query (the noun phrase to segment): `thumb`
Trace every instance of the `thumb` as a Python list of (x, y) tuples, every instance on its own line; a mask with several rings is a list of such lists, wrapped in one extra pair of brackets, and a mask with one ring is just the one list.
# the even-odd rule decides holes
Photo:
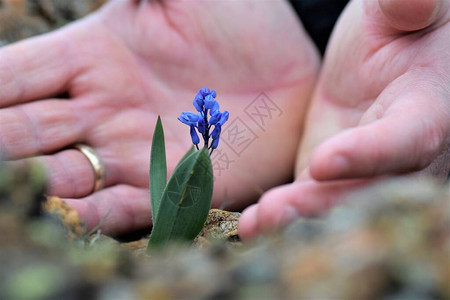
[(444, 16), (449, 7), (449, 1), (445, 0), (379, 0), (379, 7), (387, 22), (396, 29), (404, 31), (413, 31), (425, 28), (436, 22)]

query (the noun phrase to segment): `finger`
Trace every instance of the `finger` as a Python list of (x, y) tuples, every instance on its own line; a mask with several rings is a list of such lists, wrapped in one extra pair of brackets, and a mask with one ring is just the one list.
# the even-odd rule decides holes
[(304, 181), (313, 179), (310, 174), (309, 167), (307, 167), (301, 171), (300, 174), (299, 173), (295, 179), (298, 181)]
[(46, 98), (60, 94), (66, 91), (70, 81), (78, 71), (80, 66), (77, 60), (77, 55), (71, 40), (66, 36), (71, 36), (67, 29), (25, 40), (21, 42), (0, 48), (0, 107), (5, 107), (37, 99)]
[(68, 204), (78, 211), (83, 221), (86, 225), (88, 231), (99, 224), (102, 219), (105, 219), (101, 228), (104, 233), (110, 235), (117, 235), (142, 229), (151, 225), (151, 217), (150, 196), (147, 189), (142, 189), (124, 185), (118, 185), (97, 192), (94, 194), (82, 199), (62, 199)]
[[(29, 159), (43, 166), (46, 171), (48, 183), (48, 194), (60, 197), (73, 198), (79, 198), (87, 196), (93, 191), (95, 183), (95, 173), (91, 164), (84, 154), (75, 149), (68, 149), (51, 155), (45, 156), (41, 156)], [(106, 172), (105, 170), (104, 186), (106, 187), (113, 184), (113, 176), (110, 168), (108, 168), (109, 164), (102, 159)]]
[(247, 207), (242, 213), (239, 219), (238, 228), (239, 237), (245, 241), (250, 241), (258, 232), (258, 204), (254, 204)]
[(252, 206), (244, 210), (240, 219), (238, 228), (240, 237), (245, 241), (248, 241), (263, 233), (269, 233), (284, 227), (293, 221), (301, 217), (307, 217), (316, 216), (325, 212), (335, 204), (341, 201), (357, 188), (369, 184), (368, 180), (358, 180), (334, 182), (318, 182), (310, 180), (311, 181), (299, 181), (272, 189), (267, 192), (262, 196), (257, 205)]
[(325, 180), (364, 177), (386, 174), (409, 172), (422, 169), (430, 164), (448, 146), (446, 141), (450, 134), (450, 112), (444, 101), (440, 101), (439, 96), (430, 89), (426, 95), (417, 90), (412, 90), (399, 96), (393, 95), (394, 101), (380, 119), (368, 124), (344, 131), (321, 144), (312, 154), (310, 164), (310, 172), (313, 178), (320, 180)]
[(407, 1), (401, 0), (379, 0), (379, 6), (385, 19), (393, 28), (404, 31), (413, 31), (425, 28), (438, 21), (445, 13), (448, 9), (448, 1), (444, 0), (411, 0)]
[(79, 109), (74, 107), (74, 103), (66, 100), (54, 99), (52, 100), (44, 100), (6, 108), (0, 110), (0, 154), (2, 158), (7, 160), (18, 159), (35, 155), (47, 153), (63, 148), (79, 140), (85, 130), (87, 119), (80, 117)]
[[(47, 194), (64, 198), (79, 198), (84, 197), (92, 193), (95, 183), (95, 173), (92, 165), (85, 155), (76, 149), (67, 149), (51, 155), (41, 156), (10, 162), (7, 164), (20, 164), (32, 162), (36, 163), (43, 167), (46, 172), (48, 188)], [(104, 187), (108, 187), (120, 182), (127, 182), (127, 180), (123, 180), (122, 173), (114, 162), (121, 160), (116, 158), (114, 154), (111, 155), (107, 150), (101, 148), (95, 150), (99, 156), (105, 168)]]

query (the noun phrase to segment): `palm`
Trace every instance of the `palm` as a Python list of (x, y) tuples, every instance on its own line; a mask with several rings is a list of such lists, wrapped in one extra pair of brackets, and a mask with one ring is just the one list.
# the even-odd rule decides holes
[[(91, 145), (98, 152), (106, 167), (106, 188), (87, 197), (92, 188), (93, 174), (84, 157), (83, 166), (66, 168), (67, 163), (59, 164), (51, 163), (57, 155), (65, 156), (57, 161), (66, 161), (77, 152), (72, 150), (38, 158), (50, 169), (51, 192), (65, 198), (82, 198), (65, 200), (79, 210), (91, 228), (111, 209), (105, 228), (107, 232), (120, 232), (145, 226), (149, 222), (148, 173), (150, 143), (157, 116), (161, 115), (165, 130), (169, 173), (190, 146), (189, 129), (175, 119), (182, 111), (193, 110), (192, 101), (197, 89), (204, 86), (216, 89), (222, 108), (230, 111), (230, 121), (238, 117), (257, 134), (258, 138), (239, 156), (231, 157), (235, 164), (216, 177), (213, 205), (227, 204), (231, 207), (241, 207), (256, 197), (258, 192), (289, 179), (299, 133), (282, 140), (278, 137), (287, 130), (300, 130), (302, 115), (313, 84), (318, 61), (317, 56), (288, 6), (283, 3), (268, 3), (246, 8), (251, 4), (187, 2), (152, 2), (112, 1), (99, 12), (55, 34), (53, 39), (70, 36), (71, 42), (65, 40), (61, 49), (72, 54), (70, 70), (59, 70), (67, 79), (51, 85), (52, 93), (40, 92), (47, 97), (57, 92), (68, 92), (71, 100), (57, 106), (61, 114), (70, 116), (78, 122), (77, 126), (64, 125), (65, 132), (57, 132), (62, 138), (44, 142), (45, 148), (30, 147), (25, 151), (9, 150), (11, 158), (20, 158), (40, 154), (49, 154), (78, 141)], [(262, 91), (266, 92), (284, 112), (283, 118), (271, 120), (270, 126), (263, 131), (242, 111)], [(34, 102), (34, 107), (39, 109), (39, 102)], [(63, 166), (61, 171), (52, 166)]]
[(381, 176), (421, 170), (445, 179), (450, 169), (450, 156), (449, 65), (448, 39), (450, 31), (449, 17), (450, 9), (448, 1), (352, 0), (337, 24), (328, 47), (321, 72), (306, 120), (306, 126), (298, 154), (297, 166), (298, 178), (294, 183), (272, 189), (263, 195), (257, 205), (251, 206), (244, 212), (240, 220), (239, 229), (241, 238), (249, 238), (287, 224), (300, 216), (310, 216), (322, 213), (357, 189), (376, 183)]
[[(375, 1), (354, 1), (343, 15), (327, 51), (327, 55), (319, 82), (313, 100), (313, 105), (307, 120), (307, 131), (301, 147), (297, 171), (304, 169), (308, 164), (313, 149), (326, 139), (348, 128), (358, 127), (365, 131), (347, 131), (322, 145), (312, 159), (311, 172), (319, 179), (328, 179), (374, 175), (390, 172), (409, 171), (426, 167), (441, 151), (445, 152), (445, 125), (448, 121), (445, 108), (448, 96), (441, 87), (446, 85), (443, 66), (447, 64), (449, 57), (447, 49), (449, 28), (448, 22), (441, 21), (421, 31), (402, 32), (382, 23), (381, 16), (373, 16), (379, 4)], [(335, 172), (330, 169), (330, 157), (337, 154), (354, 157), (349, 159), (351, 163), (358, 163), (366, 170), (353, 169), (343, 173)], [(420, 143), (429, 144), (429, 149), (425, 149), (425, 153), (417, 153), (424, 158), (409, 157), (409, 161), (398, 160), (398, 165), (389, 162), (389, 156), (395, 160), (395, 155), (406, 157), (419, 147), (413, 137), (408, 135), (413, 131), (424, 133)], [(401, 143), (403, 154), (392, 151), (385, 145), (390, 143), (389, 136), (395, 141)], [(440, 175), (446, 176), (449, 166), (441, 165)], [(404, 126), (400, 122), (409, 120), (409, 126)], [(399, 123), (389, 122), (397, 118)], [(391, 168), (382, 164), (392, 164)], [(434, 138), (440, 139), (433, 143)]]

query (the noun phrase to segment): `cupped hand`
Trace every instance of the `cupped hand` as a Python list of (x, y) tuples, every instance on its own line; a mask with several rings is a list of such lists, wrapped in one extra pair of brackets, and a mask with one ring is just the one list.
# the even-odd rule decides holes
[(327, 50), (325, 60), (307, 117), (305, 134), (302, 139), (297, 162), (297, 181), (289, 185), (274, 189), (265, 194), (258, 204), (245, 211), (240, 224), (240, 234), (245, 238), (250, 238), (259, 233), (280, 227), (301, 216), (314, 215), (325, 211), (356, 188), (371, 184), (380, 177), (396, 174), (406, 174), (419, 171), (445, 181), (450, 171), (450, 40), (450, 2), (443, 0), (422, 1), (382, 0), (355, 0), (349, 4), (338, 22)]
[[(117, 1), (109, 1), (99, 12), (55, 32), (5, 47), (0, 48), (0, 148), (2, 157), (7, 160), (38, 160), (48, 172), (50, 194), (62, 197), (79, 212), (90, 229), (108, 214), (103, 227), (104, 233), (117, 234), (151, 225), (150, 202), (148, 188), (148, 174), (151, 139), (157, 116), (161, 115), (165, 130), (169, 173), (190, 146), (189, 129), (177, 120), (181, 112), (193, 110), (192, 101), (198, 89), (203, 86), (216, 89), (221, 107), (230, 112), (230, 123), (236, 118), (258, 137), (237, 155), (223, 145), (218, 145), (234, 164), (216, 176), (213, 205), (240, 208), (254, 200), (260, 191), (288, 180), (291, 175), (306, 105), (314, 84), (319, 62), (316, 51), (287, 3), (249, 1), (245, 2), (173, 1)], [(273, 118), (263, 130), (244, 110), (260, 92), (265, 92), (283, 113), (282, 117)], [(92, 194), (95, 179), (93, 170), (85, 156), (70, 146), (77, 143), (88, 144), (99, 154), (106, 168), (105, 188)]]

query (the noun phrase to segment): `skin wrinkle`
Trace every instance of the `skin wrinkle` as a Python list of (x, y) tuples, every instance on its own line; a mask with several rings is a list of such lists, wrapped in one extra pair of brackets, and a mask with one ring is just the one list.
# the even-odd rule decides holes
[[(245, 51), (238, 46), (236, 42), (232, 37), (232, 32), (225, 30), (228, 28), (221, 23), (216, 21), (212, 27), (217, 29), (221, 31), (220, 37), (221, 35), (225, 41), (225, 43), (237, 45), (237, 47), (233, 47), (234, 54), (229, 53), (228, 59), (233, 62), (233, 65), (237, 68), (239, 65), (239, 59), (245, 56), (244, 60), (249, 63), (247, 66), (247, 71), (248, 71), (256, 76), (260, 75), (254, 71), (259, 68), (253, 64), (252, 57), (252, 53)], [(206, 52), (215, 53), (217, 52), (217, 45), (213, 43), (206, 43)], [(201, 28), (203, 32), (202, 37), (208, 37), (208, 28)], [(203, 39), (208, 42), (208, 38)]]
[[(33, 154), (40, 154), (47, 153), (54, 150), (51, 142), (46, 139), (47, 136), (39, 134), (39, 132), (46, 132), (42, 130), (42, 125), (47, 125), (54, 129), (58, 128), (59, 124), (63, 125), (61, 120), (54, 120), (57, 116), (51, 113), (47, 114), (42, 113), (40, 121), (43, 122), (36, 122), (30, 117), (29, 112), (26, 106), (20, 105), (15, 107), (11, 108), (14, 112), (22, 114), (27, 121), (28, 122), (22, 122), (23, 126), (27, 128), (27, 131), (31, 132), (34, 142), (36, 145), (33, 149)], [(73, 109), (70, 113), (69, 119), (71, 119), (64, 124), (72, 124), (72, 126), (77, 126), (82, 123), (79, 118), (79, 116), (73, 114)], [(79, 136), (81, 131), (84, 131), (80, 128), (75, 131), (74, 135), (64, 137), (71, 140), (73, 136)], [(68, 111), (66, 111), (62, 113), (61, 112), (60, 116), (65, 116)], [(55, 137), (54, 133), (51, 137)], [(51, 101), (50, 99), (45, 101)], [(26, 156), (30, 156), (27, 153)]]
[[(65, 100), (53, 99), (46, 100), (42, 100), (48, 102), (45, 104), (50, 104), (49, 109), (52, 109), (52, 104), (57, 104), (54, 111), (61, 109), (60, 113), (56, 114), (52, 111), (50, 111), (44, 115), (42, 115), (35, 127), (41, 130), (40, 139), (42, 152), (47, 152), (55, 150), (55, 142), (58, 149), (67, 145), (67, 140), (71, 141), (76, 139), (73, 137), (79, 137), (83, 131), (82, 127), (82, 122), (75, 110), (71, 110), (68, 108), (60, 109), (63, 107), (58, 107), (59, 103), (57, 102), (51, 103), (51, 101), (63, 101)], [(62, 130), (69, 127), (74, 128), (69, 131), (62, 132)], [(61, 142), (57, 143), (55, 139), (51, 139), (57, 136)], [(48, 134), (48, 132), (52, 132), (52, 134)]]
[[(138, 77), (140, 80), (141, 88), (143, 92), (143, 97), (148, 98), (150, 104), (151, 102), (153, 107), (153, 112), (158, 112), (163, 111), (167, 106), (172, 104), (170, 102), (160, 101), (153, 101), (152, 97), (157, 97), (152, 91), (153, 86), (158, 86), (161, 90), (161, 94), (166, 95), (170, 94), (171, 87), (170, 87), (168, 82), (159, 77), (153, 72), (147, 68), (140, 67), (136, 70), (140, 73)], [(146, 64), (146, 58), (142, 56), (137, 55), (135, 59), (136, 61), (136, 65), (139, 66)], [(186, 95), (189, 95), (193, 92), (185, 88)], [(151, 84), (146, 84), (143, 79), (145, 78)]]
[[(363, 7), (364, 15), (363, 13), (364, 20), (362, 22), (364, 29), (361, 31), (365, 33), (365, 35), (363, 38), (365, 42), (370, 44), (371, 46), (367, 48), (367, 53), (362, 58), (362, 63), (365, 64), (367, 60), (374, 56), (377, 52), (392, 41), (397, 39), (399, 36), (399, 32), (391, 35), (385, 35), (386, 28), (389, 27), (386, 23), (384, 26), (380, 26), (380, 21), (384, 23), (384, 18), (380, 11), (378, 7), (378, 3), (372, 0), (369, 0), (369, 5), (367, 1), (362, 2)], [(370, 8), (370, 5), (377, 6), (375, 7)], [(374, 11), (378, 12), (375, 15)]]
[(114, 112), (114, 108), (110, 107), (103, 106), (102, 109), (95, 108), (97, 111), (99, 110), (103, 112), (98, 112), (96, 117), (91, 119), (96, 121), (99, 125), (95, 126), (91, 124), (88, 126), (92, 128), (86, 129), (85, 139), (80, 141), (85, 143), (94, 147), (100, 147), (105, 145), (109, 143), (111, 139), (101, 139), (98, 137), (102, 136), (102, 132), (108, 127), (108, 123), (113, 120), (117, 117), (121, 117), (121, 115), (117, 116)]
[[(212, 27), (222, 33), (220, 35), (225, 42), (229, 44), (233, 44), (234, 42), (228, 30), (227, 31), (228, 27), (224, 26), (219, 22), (210, 19), (208, 14), (204, 14), (204, 18), (208, 18), (214, 26), (209, 26), (206, 29), (205, 26), (196, 26), (192, 33), (194, 36), (198, 36), (199, 39), (205, 42), (206, 46), (206, 53), (214, 53), (219, 50), (215, 43), (210, 42), (211, 38), (209, 36)], [(196, 18), (190, 14), (186, 16), (188, 16), (192, 24), (200, 24), (196, 21), (192, 21)], [(233, 55), (229, 55), (228, 59), (231, 58), (236, 56)], [(243, 55), (243, 53), (239, 53), (238, 56), (239, 57)], [(240, 50), (235, 48), (232, 50)], [(187, 41), (190, 39), (186, 39)]]
[[(363, 62), (368, 61), (375, 59), (377, 53), (381, 51), (385, 47), (392, 47), (392, 42), (397, 44), (403, 42), (404, 39), (414, 39), (407, 43), (398, 49), (397, 54), (404, 50), (404, 48), (409, 47), (411, 43), (417, 42), (431, 30), (434, 30), (427, 28), (426, 30), (407, 32), (397, 30), (393, 31), (392, 27), (388, 25), (380, 30), (380, 27), (378, 18), (385, 18), (383, 15), (379, 15), (377, 19), (372, 16), (367, 19), (374, 19), (370, 22), (366, 23), (367, 31), (371, 32), (371, 27), (375, 27), (376, 31), (380, 31), (380, 33), (373, 32), (373, 37), (366, 40), (370, 41), (381, 40), (377, 36), (383, 37), (379, 44), (381, 45), (375, 47), (372, 51), (368, 52), (368, 56), (364, 57)], [(386, 34), (387, 29), (391, 30), (393, 34)], [(420, 52), (420, 49), (415, 49), (416, 55)], [(392, 60), (398, 55), (394, 54)], [(389, 51), (393, 51), (390, 48)], [(405, 67), (407, 67), (407, 63)]]
[(258, 90), (259, 90), (259, 89), (258, 88)]
[[(71, 98), (80, 98), (87, 94), (94, 94), (98, 95), (102, 93), (98, 91), (93, 91), (89, 89), (90, 85), (85, 82), (85, 77), (92, 77), (91, 74), (98, 71), (94, 66), (98, 63), (98, 59), (103, 59), (100, 53), (104, 52), (103, 46), (101, 41), (96, 40), (97, 36), (105, 33), (106, 32), (109, 38), (108, 41), (111, 45), (109, 46), (112, 47), (123, 44), (117, 42), (118, 39), (110, 33), (110, 32), (107, 28), (103, 26), (103, 31), (101, 26), (96, 25), (96, 35), (90, 38), (95, 38), (96, 44), (95, 42), (88, 51), (86, 49), (87, 55), (75, 55), (75, 57), (79, 57), (78, 67), (74, 77), (70, 79), (70, 84), (71, 84), (68, 88)], [(82, 46), (87, 41), (81, 40), (79, 42)], [(91, 97), (84, 99), (89, 99), (95, 102), (95, 98), (91, 96)], [(81, 46), (77, 46), (82, 49), (84, 48)], [(80, 89), (80, 87), (84, 87), (84, 89)], [(130, 106), (132, 103), (130, 101)]]
[[(120, 29), (115, 28), (112, 26), (118, 24), (116, 23), (109, 24), (108, 20), (111, 14), (116, 16), (117, 12), (110, 8), (110, 6), (105, 5), (100, 10), (91, 14), (97, 16), (100, 23), (95, 25), (97, 26), (101, 25), (111, 36), (119, 36), (126, 48), (131, 49), (135, 52), (137, 52), (139, 47), (136, 48), (133, 42), (129, 40), (127, 35), (122, 33)], [(130, 14), (130, 11), (137, 10), (137, 17), (132, 19), (131, 23), (133, 32), (139, 33), (138, 36), (141, 37), (137, 39), (140, 41), (146, 39), (147, 30), (150, 30), (150, 28), (146, 28), (138, 24), (138, 21), (143, 17), (139, 14), (145, 10), (148, 3), (148, 1), (142, 1), (133, 7), (125, 7), (122, 9), (122, 13)], [(115, 34), (114, 30), (118, 30)], [(145, 28), (145, 30), (141, 29)]]
[[(73, 174), (67, 170), (67, 166), (65, 162), (60, 159), (62, 158), (58, 155), (55, 155), (54, 157), (56, 162), (59, 164), (59, 170), (63, 170), (67, 180), (66, 181), (70, 183), (76, 182), (76, 181)], [(71, 186), (73, 196), (74, 195), (80, 195), (82, 194), (76, 186), (78, 185), (74, 184), (69, 184), (69, 186)]]
[[(72, 53), (73, 51), (69, 39), (62, 34), (58, 34), (59, 43), (52, 43), (53, 51), (59, 55), (64, 57), (59, 57), (64, 63), (66, 67), (64, 69), (64, 74), (61, 75), (62, 78), (66, 78), (66, 83), (62, 90), (67, 90), (66, 84), (77, 74), (74, 70), (74, 61), (77, 56)], [(27, 83), (26, 78), (21, 77), (17, 71), (12, 64), (8, 63), (8, 58), (7, 51), (10, 49), (6, 46), (2, 52), (0, 48), (0, 58), (5, 58), (4, 60), (7, 67), (10, 71), (13, 76), (16, 85), (13, 90), (17, 90), (20, 92), (12, 98), (16, 99), (13, 101), (20, 103), (28, 101), (36, 100), (38, 99), (29, 99), (24, 97), (27, 93)], [(60, 47), (55, 51), (56, 47)], [(62, 40), (67, 41), (62, 43)]]
[[(25, 89), (23, 84), (24, 83), (19, 80), (19, 77), (17, 73), (14, 69), (12, 65), (8, 62), (7, 55), (5, 52), (0, 50), (0, 61), (1, 63), (3, 59), (3, 61), (12, 76), (13, 81), (17, 86), (12, 89), (17, 91), (19, 92), (15, 98), (22, 99), (25, 92)], [(5, 106), (4, 107), (2, 103), (0, 103), (0, 108), (9, 106), (10, 105)], [(0, 81), (1, 85), (2, 85), (6, 84), (4, 83)]]
[[(390, 66), (396, 66), (397, 72), (388, 78), (385, 79), (386, 83), (381, 84), (378, 88), (378, 90), (382, 91), (386, 89), (387, 85), (392, 84), (397, 79), (408, 72), (412, 67), (410, 62), (415, 62), (420, 49), (416, 49), (411, 57), (408, 54), (408, 61), (402, 62), (396, 59), (400, 56), (405, 54), (401, 52), (406, 48), (410, 47), (414, 43), (419, 43), (421, 37), (416, 33), (408, 34), (392, 42), (389, 42), (379, 49), (378, 49), (376, 53), (366, 61), (366, 64), (373, 65), (373, 67), (369, 67), (366, 75), (365, 76), (369, 77), (373, 72), (373, 70), (377, 70), (381, 64), (377, 60), (379, 56), (383, 57), (383, 51), (392, 52), (393, 48), (397, 48), (397, 51), (391, 55), (387, 63), (383, 63), (383, 68), (380, 70), (382, 71), (389, 68), (394, 69)], [(409, 39), (413, 41), (404, 41)], [(377, 98), (378, 94), (374, 97)]]
[(174, 32), (178, 34), (183, 41), (184, 42), (188, 45), (191, 45), (190, 40), (188, 37), (183, 34), (183, 30), (181, 30), (177, 24), (173, 21), (167, 8), (166, 4), (170, 5), (171, 4), (167, 2), (169, 1), (160, 0), (162, 1), (157, 1), (160, 5), (163, 15), (169, 27), (173, 29)]
[[(144, 80), (145, 76), (133, 76), (133, 83), (139, 85), (140, 89), (133, 89), (132, 96), (127, 99), (127, 107), (143, 108), (144, 101), (131, 101), (134, 99), (139, 99), (137, 98), (145, 99), (146, 97), (144, 91), (146, 90)], [(118, 38), (116, 34), (112, 32), (108, 25), (104, 23), (103, 19), (101, 19), (104, 31), (108, 33), (108, 35), (111, 39), (113, 46), (117, 44), (123, 48), (128, 50), (129, 45), (124, 44), (121, 39)], [(114, 107), (123, 105), (121, 101), (105, 102), (104, 99), (104, 95), (99, 96), (98, 100), (91, 99), (92, 102), (101, 101), (109, 106)], [(131, 58), (135, 64), (135, 69), (139, 71), (141, 69), (140, 66), (141, 65), (137, 59), (133, 57), (126, 57), (129, 59)], [(139, 91), (139, 97), (135, 96), (136, 91)], [(105, 113), (105, 120), (108, 120), (107, 114), (109, 113)], [(92, 67), (87, 67), (88, 72)], [(89, 91), (84, 91), (84, 93), (89, 93)], [(80, 95), (83, 93), (79, 93), (76, 95)]]
[[(415, 118), (415, 122), (420, 122), (421, 129), (419, 131), (422, 138), (415, 137), (411, 148), (416, 152), (410, 158), (410, 163), (417, 162), (408, 169), (419, 170), (429, 165), (432, 161), (442, 150), (443, 145), (442, 144), (445, 134), (445, 124), (442, 128), (435, 120), (424, 119), (420, 114)], [(389, 107), (385, 114), (385, 117), (390, 116), (398, 119), (398, 107)], [(442, 116), (442, 120), (445, 120), (445, 116)]]
[[(206, 37), (208, 36), (204, 33), (203, 35), (202, 33), (202, 36), (206, 36)], [(208, 38), (203, 38), (203, 40), (208, 40)], [(220, 25), (220, 23), (215, 23), (216, 25)], [(292, 66), (293, 65), (289, 65), (290, 69)], [(230, 40), (229, 43), (230, 41), (230, 43), (234, 41)], [(212, 46), (215, 48), (216, 48), (216, 46)], [(226, 31), (222, 31), (225, 32), (226, 34)], [(257, 89), (260, 90), (260, 89), (261, 88)], [(245, 53), (244, 54), (245, 56)]]
[[(87, 126), (87, 122), (86, 119), (88, 118), (84, 118), (84, 112), (82, 115), (82, 112), (77, 109), (73, 107), (70, 107), (70, 111), (74, 117), (75, 120), (74, 121), (72, 125), (72, 126), (76, 125), (79, 126), (79, 130), (77, 132), (77, 137), (76, 141), (77, 143), (81, 136), (86, 130)], [(59, 101), (65, 101), (69, 102), (71, 100), (67, 99), (62, 99)], [(72, 106), (72, 103), (65, 103), (68, 105)]]
[[(169, 25), (173, 29), (170, 34), (163, 36), (166, 38), (161, 42), (168, 47), (173, 47), (180, 48), (180, 40), (183, 45), (184, 50), (189, 52), (192, 47), (190, 44), (190, 40), (186, 37), (175, 23), (166, 12), (167, 8), (161, 6), (159, 7), (164, 17), (165, 23)], [(140, 57), (145, 61), (153, 60), (153, 55), (157, 55), (159, 54), (154, 52), (163, 51), (159, 45), (161, 41), (157, 44), (152, 45), (152, 49), (153, 53), (148, 53), (140, 51), (140, 49), (144, 49), (147, 47), (140, 47), (133, 44), (129, 44), (128, 47), (131, 49), (136, 49), (139, 57)], [(182, 50), (179, 55), (175, 58), (169, 61), (162, 61), (161, 63), (164, 65), (170, 64), (172, 65), (177, 64), (177, 66), (182, 66), (188, 63), (185, 59), (185, 54)], [(137, 31), (144, 27), (141, 23), (137, 25)], [(145, 31), (143, 39), (148, 39), (147, 35), (150, 34), (149, 33)], [(169, 82), (163, 81), (161, 82), (168, 86)], [(142, 9), (151, 9), (147, 5), (146, 7), (142, 7)], [(158, 40), (162, 37), (157, 36)], [(153, 32), (150, 32), (151, 34), (157, 34)], [(108, 28), (109, 26), (107, 23), (106, 25)], [(181, 37), (178, 39), (175, 37)]]
[(75, 51), (76, 47), (74, 45), (74, 40), (67, 35), (59, 33), (59, 37), (61, 38), (61, 45), (65, 45), (64, 50), (65, 56), (64, 63), (67, 67), (66, 72), (67, 76), (66, 82), (62, 88), (62, 92), (69, 91), (69, 97), (72, 97), (71, 93), (70, 93), (72, 89), (70, 85), (74, 80), (73, 79), (77, 77), (83, 70), (83, 64), (77, 61), (78, 59), (78, 55), (75, 55)]
[[(15, 158), (13, 155), (14, 151), (11, 151), (11, 149), (7, 149), (8, 142), (12, 141), (11, 140), (11, 138), (6, 139), (6, 135), (0, 135), (2, 142), (2, 144), (0, 145), (2, 148), (2, 159), (9, 160), (14, 160)], [(12, 130), (11, 128), (11, 121), (8, 125), (9, 132), (17, 133), (16, 130), (15, 126), (13, 126)], [(0, 125), (4, 125), (4, 120), (0, 120)], [(17, 122), (13, 123), (12, 124), (15, 125), (17, 124)], [(17, 141), (17, 136), (16, 139)]]

